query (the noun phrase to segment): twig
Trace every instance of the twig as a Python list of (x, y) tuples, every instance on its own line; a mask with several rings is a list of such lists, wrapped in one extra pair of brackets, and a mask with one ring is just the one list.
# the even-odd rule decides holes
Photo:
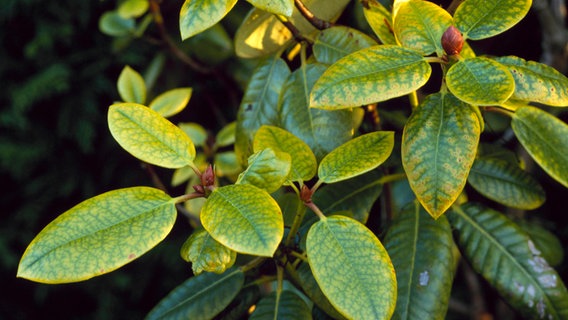
[(313, 14), (304, 4), (301, 0), (294, 0), (295, 5), (296, 7), (299, 11), (314, 27), (320, 30), (326, 29), (332, 27), (334, 24), (328, 21), (327, 21), (320, 19)]
[(306, 39), (291, 21), (290, 21), (285, 17), (278, 15), (276, 15), (276, 16), (292, 34), (297, 42), (310, 42), (307, 38)]
[(453, 15), (458, 6), (466, 0), (453, 0), (449, 6), (448, 6), (447, 10), (449, 13)]

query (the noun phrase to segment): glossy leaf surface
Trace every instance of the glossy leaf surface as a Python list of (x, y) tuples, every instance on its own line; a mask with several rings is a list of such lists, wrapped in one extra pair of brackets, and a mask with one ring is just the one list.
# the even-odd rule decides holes
[(309, 264), (303, 262), (297, 270), (299, 281), (301, 285), (302, 289), (306, 294), (313, 302), (330, 316), (334, 319), (345, 319), (331, 304), (327, 298), (320, 289), (318, 284), (312, 274)]
[(237, 180), (236, 184), (250, 184), (265, 190), (270, 193), (274, 192), (283, 185), (289, 175), (292, 160), (290, 155), (288, 153), (280, 152), (276, 152), (268, 147), (250, 156), (248, 161), (249, 165), (245, 171), (240, 174)]
[(292, 12), (294, 8), (294, 0), (246, 0), (256, 7), (267, 12), (268, 12), (288, 17), (292, 15)]
[(190, 99), (192, 92), (192, 88), (180, 88), (176, 89), (173, 89), (165, 92), (156, 97), (150, 104), (149, 107), (154, 110), (160, 114), (164, 117), (169, 117), (174, 115), (182, 111), (186, 106)]
[(185, 0), (181, 8), (179, 23), (182, 41), (189, 38), (211, 27), (222, 19), (233, 7), (236, 4), (237, 0)]
[(120, 96), (124, 102), (129, 102), (141, 104), (144, 104), (146, 99), (146, 86), (144, 80), (140, 74), (129, 66), (125, 66), (119, 76), (117, 83), (117, 88)]
[(185, 241), (180, 251), (181, 257), (186, 261), (192, 263), (192, 270), (195, 276), (205, 271), (206, 272), (223, 273), (235, 263), (237, 253), (222, 245), (211, 237), (206, 230), (195, 230), (190, 237)]
[(347, 55), (354, 52), (377, 44), (375, 40), (358, 30), (343, 26), (337, 26), (320, 31), (315, 41), (313, 47), (314, 54), (318, 62), (330, 65)]
[(23, 255), (19, 265), (17, 276), (39, 282), (48, 283), (64, 283), (81, 281), (110, 272), (141, 256), (163, 240), (172, 228), (176, 218), (175, 204), (169, 196), (160, 190), (147, 187), (134, 187), (111, 191), (84, 201), (61, 215), (45, 227), (32, 241)]
[(534, 243), (535, 247), (540, 251), (542, 256), (551, 266), (555, 267), (560, 265), (564, 258), (564, 248), (559, 238), (553, 233), (534, 221), (521, 220), (517, 222), (520, 228), (524, 230)]
[(236, 122), (231, 122), (223, 127), (218, 133), (215, 138), (215, 143), (216, 147), (223, 147), (231, 145), (235, 143)]
[(397, 43), (394, 35), (392, 31), (392, 19), (390, 11), (385, 8), (379, 1), (375, 0), (368, 0), (363, 6), (363, 10), (365, 18), (372, 29), (377, 36), (383, 44), (387, 44), (396, 45)]
[(179, 128), (164, 118), (156, 112), (142, 105), (131, 103), (118, 103), (110, 106), (108, 113), (108, 118), (109, 128), (114, 139), (128, 152), (140, 160), (166, 168), (180, 168), (192, 164), (195, 157), (195, 148), (192, 142), (186, 134)]
[(282, 290), (279, 295), (277, 292), (271, 292), (270, 294), (259, 301), (254, 311), (251, 315), (249, 319), (254, 320), (277, 319), (305, 319), (307, 320), (312, 319), (311, 312), (304, 300), (291, 290)]

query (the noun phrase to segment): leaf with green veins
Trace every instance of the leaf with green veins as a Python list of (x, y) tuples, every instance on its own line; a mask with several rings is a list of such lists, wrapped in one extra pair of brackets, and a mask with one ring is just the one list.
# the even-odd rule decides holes
[(119, 103), (109, 106), (108, 117), (109, 128), (113, 137), (124, 149), (137, 158), (143, 161), (159, 166), (167, 168), (180, 168), (188, 165), (192, 165), (195, 157), (195, 148), (192, 142), (186, 134), (179, 128), (161, 116), (161, 115), (145, 106), (133, 103)]
[(398, 288), (398, 296), (394, 315), (394, 319), (444, 319), (447, 311), (455, 270), (454, 244), (452, 236), (452, 231), (446, 217), (441, 217), (436, 220), (432, 219), (419, 203), (413, 201), (394, 219), (386, 234), (384, 241), (385, 248), (390, 256), (396, 272)]
[(264, 125), (257, 132), (254, 139), (254, 151), (258, 152), (267, 148), (270, 148), (277, 152), (283, 152), (292, 155), (290, 173), (288, 177), (289, 181), (307, 181), (315, 176), (317, 168), (317, 164), (315, 156), (307, 144), (291, 133), (283, 129), (277, 127)]
[(376, 0), (368, 0), (364, 6), (363, 4), (364, 15), (366, 20), (372, 29), (379, 39), (383, 44), (388, 44), (395, 45), (397, 44), (396, 40), (392, 31), (392, 19), (391, 14), (381, 3)]
[(187, 105), (190, 99), (192, 92), (192, 88), (177, 88), (165, 92), (156, 97), (150, 104), (149, 107), (154, 110), (160, 114), (164, 117), (169, 117), (177, 114), (183, 110)]
[(547, 263), (528, 236), (522, 230), (503, 214), (475, 203), (467, 203), (448, 212), (447, 216), (453, 229), (457, 231), (457, 242), (461, 252), (476, 272), (480, 273), (500, 294), (511, 306), (521, 314), (534, 319), (568, 319), (568, 292), (557, 273)]
[(545, 192), (538, 182), (527, 173), (518, 167), (503, 160), (481, 158), (477, 158), (474, 162), (468, 177), (468, 181), (473, 188), (486, 197), (506, 206), (527, 210), (531, 210), (539, 207), (545, 200)]
[(284, 231), (283, 220), (280, 208), (274, 199), (265, 191), (252, 185), (238, 184), (240, 185), (229, 185), (215, 189), (207, 199), (201, 211), (201, 221), (204, 227), (212, 237), (223, 245), (237, 252), (252, 255), (271, 257), (276, 250), (282, 238)]
[(469, 0), (460, 4), (454, 15), (454, 25), (462, 32), (464, 39), (470, 39), (477, 40), (491, 37), (501, 33), (509, 29), (523, 19), (528, 12), (531, 6), (532, 0), (496, 0), (492, 1), (480, 0)]
[(562, 263), (564, 256), (564, 247), (557, 236), (536, 222), (532, 221), (521, 220), (516, 222), (522, 230), (526, 232), (533, 242), (537, 250), (540, 251), (542, 256), (551, 266), (556, 267)]
[(219, 177), (228, 176), (234, 176), (238, 174), (242, 171), (240, 166), (237, 160), (236, 155), (233, 151), (227, 151), (225, 152), (220, 152), (215, 154), (214, 159), (215, 166), (216, 172)]
[(508, 68), (515, 81), (515, 89), (512, 98), (520, 100), (537, 102), (552, 106), (568, 106), (568, 78), (553, 68), (547, 65), (533, 61), (529, 61), (513, 56), (499, 57), (495, 60)]
[(126, 65), (121, 72), (118, 79), (117, 84), (117, 88), (120, 96), (124, 102), (129, 102), (141, 104), (144, 104), (146, 99), (146, 86), (144, 80), (141, 75), (130, 67)]
[(206, 130), (198, 123), (179, 123), (178, 125), (180, 129), (182, 129), (185, 134), (189, 137), (196, 147), (203, 146), (207, 140), (208, 134)]
[(343, 26), (338, 26), (322, 30), (318, 35), (313, 46), (313, 52), (315, 57), (318, 62), (331, 65), (341, 58), (351, 53), (377, 44), (374, 39), (355, 29)]
[(215, 143), (217, 147), (223, 147), (231, 145), (235, 143), (236, 122), (231, 122), (223, 127), (218, 133), (216, 137)]
[(222, 245), (211, 237), (206, 230), (201, 229), (193, 232), (191, 236), (184, 242), (180, 251), (181, 257), (186, 261), (192, 263), (192, 269), (194, 274), (197, 275), (204, 271), (217, 273), (219, 274), (224, 272), (234, 264), (236, 260), (236, 252)]
[(269, 193), (274, 192), (283, 185), (286, 181), (290, 171), (291, 163), (291, 157), (288, 153), (280, 152), (276, 152), (270, 148), (267, 148), (253, 154), (248, 161), (249, 165), (247, 169), (239, 175), (236, 184), (250, 184), (265, 190)]
[(190, 278), (172, 291), (155, 306), (146, 317), (147, 320), (162, 319), (181, 319), (204, 320), (211, 319), (229, 305), (231, 301), (235, 298), (243, 286), (245, 278), (244, 274), (240, 268), (231, 268), (222, 274), (210, 273), (204, 273)]
[(301, 139), (312, 149), (318, 160), (340, 145), (350, 140), (353, 134), (353, 114), (352, 110), (334, 110), (332, 111), (309, 108), (309, 95), (314, 83), (318, 80), (327, 67), (324, 65), (315, 63), (305, 65), (293, 72), (285, 84), (280, 101), (280, 108), (279, 113), (282, 127)]
[(544, 111), (534, 107), (521, 107), (514, 113), (511, 124), (513, 131), (523, 146), (544, 171), (557, 181), (568, 188), (568, 152), (568, 125), (552, 115)]
[(431, 67), (421, 54), (413, 49), (392, 45), (380, 45), (357, 51), (341, 59), (327, 69), (320, 79), (315, 83), (310, 96), (310, 106), (316, 108), (333, 109), (349, 108), (384, 101), (410, 93), (423, 86), (427, 81), (431, 72)]
[(507, 67), (493, 60), (483, 57), (476, 57), (457, 61), (448, 71), (446, 75), (446, 83), (449, 90), (457, 97), (467, 103), (474, 105), (498, 105), (510, 98), (514, 91), (515, 87), (515, 82), (513, 77)]
[(180, 15), (179, 22), (182, 41), (185, 40), (211, 27), (222, 19), (233, 7), (236, 4), (237, 0), (185, 0), (180, 11)]
[(412, 189), (420, 202), (433, 218), (437, 218), (446, 211), (462, 192), (475, 157), (480, 134), (480, 126), (478, 117), (473, 107), (464, 103), (451, 94), (447, 93), (436, 93), (426, 97), (419, 107), (413, 111), (403, 131), (402, 144), (402, 163)]
[(312, 225), (307, 236), (306, 248), (310, 266), (314, 276), (321, 289), (334, 307), (346, 318), (363, 319), (389, 319), (393, 312), (395, 307), (397, 286), (394, 268), (386, 251), (374, 234), (362, 224), (353, 219), (342, 216), (331, 216)]
[(397, 15), (394, 21), (393, 29), (396, 37), (403, 46), (411, 48), (419, 52), (425, 56), (435, 53), (439, 56), (445, 54), (441, 44), (441, 39), (443, 34), (452, 23), (452, 16), (446, 11), (438, 5), (427, 1), (410, 0), (400, 4)]
[(277, 55), (264, 59), (255, 70), (249, 82), (237, 114), (237, 119), (235, 151), (240, 162), (245, 168), (247, 159), (252, 153), (252, 142), (255, 132), (263, 125), (274, 125), (278, 124), (278, 101), (284, 85), (291, 72), (286, 63)]
[(287, 17), (291, 17), (294, 7), (294, 0), (246, 0), (250, 3), (255, 7), (267, 12), (274, 13), (272, 14), (281, 15)]
[(176, 218), (175, 204), (172, 198), (160, 190), (147, 187), (135, 187), (111, 191), (84, 201), (61, 215), (45, 227), (32, 241), (21, 258), (16, 276), (43, 283), (64, 283), (81, 281), (110, 272), (132, 261), (148, 251), (164, 239), (173, 226)]
[(394, 132), (388, 131), (379, 131), (365, 134), (353, 139), (337, 148), (323, 158), (318, 168), (318, 176), (321, 181), (327, 183), (332, 183), (348, 179), (357, 176), (374, 169), (388, 159), (394, 147)]
[(331, 317), (334, 319), (345, 319), (331, 304), (325, 295), (324, 295), (316, 281), (307, 262), (303, 262), (297, 270), (298, 278), (300, 284), (302, 289), (311, 300)]
[(305, 319), (307, 320), (312, 319), (311, 310), (303, 299), (291, 290), (284, 290), (279, 293), (275, 291), (271, 292), (270, 294), (259, 301), (253, 313), (251, 314), (249, 319), (253, 320), (274, 319)]

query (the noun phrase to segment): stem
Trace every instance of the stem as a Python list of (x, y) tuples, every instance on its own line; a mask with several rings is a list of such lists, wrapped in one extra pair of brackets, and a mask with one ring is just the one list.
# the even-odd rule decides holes
[(147, 163), (143, 163), (142, 165), (146, 170), (150, 176), (153, 184), (159, 189), (165, 192), (165, 193), (169, 193), (168, 192), (166, 187), (156, 173), (153, 165)]
[(316, 28), (320, 30), (326, 29), (332, 27), (333, 23), (317, 18), (304, 4), (301, 0), (294, 0), (294, 3), (296, 7), (303, 16)]
[(316, 205), (312, 202), (304, 202), (304, 205), (311, 209), (321, 220), (326, 220), (327, 218)]
[(283, 23), (286, 28), (291, 32), (297, 42), (304, 42), (304, 41), (309, 43), (309, 40), (302, 35), (300, 31), (296, 27), (296, 26), (292, 24), (292, 22), (285, 17), (280, 15), (276, 15), (279, 21)]
[(451, 4), (448, 6), (447, 11), (449, 13), (452, 15), (453, 15), (458, 6), (466, 0), (453, 0)]
[(404, 173), (397, 173), (395, 174), (391, 174), (384, 176), (380, 179), (379, 178), (379, 183), (384, 184), (385, 184), (396, 181), (405, 179), (406, 178), (406, 174)]
[(312, 194), (316, 192), (316, 191), (323, 183), (323, 181), (319, 179), (318, 180), (314, 186), (313, 186), (311, 190), (312, 192)]
[(409, 100), (412, 110), (416, 109), (419, 105), (419, 101), (416, 90), (412, 92), (408, 94)]
[(241, 267), (240, 268), (243, 273), (255, 268), (261, 264), (267, 259), (263, 257), (257, 257)]
[(176, 204), (177, 204), (188, 201), (192, 199), (194, 199), (199, 198), (204, 196), (202, 193), (194, 192), (193, 193), (185, 194), (177, 197), (173, 199)]
[(295, 215), (293, 223), (286, 239), (284, 243), (286, 247), (290, 246), (294, 238), (300, 227), (305, 215), (306, 209), (302, 202), (299, 201), (296, 215)]

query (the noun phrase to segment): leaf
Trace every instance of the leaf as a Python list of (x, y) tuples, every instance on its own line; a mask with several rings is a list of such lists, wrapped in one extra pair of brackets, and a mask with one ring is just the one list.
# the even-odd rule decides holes
[(291, 164), (291, 157), (289, 154), (282, 152), (276, 152), (269, 148), (260, 151), (252, 155), (251, 156), (248, 161), (249, 165), (247, 169), (239, 175), (236, 184), (250, 184), (265, 190), (269, 193), (274, 192), (283, 185), (289, 175)]
[(160, 190), (147, 187), (134, 187), (111, 191), (86, 200), (59, 216), (44, 228), (29, 245), (22, 257), (19, 265), (17, 276), (41, 283), (65, 283), (81, 281), (110, 272), (132, 261), (148, 251), (164, 239), (173, 226), (176, 218), (175, 204), (169, 196)]
[(509, 163), (504, 160), (481, 158), (477, 158), (474, 162), (467, 180), (473, 188), (486, 197), (506, 206), (527, 210), (531, 210), (537, 208), (543, 204), (545, 200), (545, 194), (544, 190), (536, 180), (532, 178), (529, 174), (518, 167)]
[(474, 160), (480, 135), (480, 126), (478, 117), (473, 107), (464, 103), (449, 93), (437, 93), (428, 96), (417, 109), (413, 111), (404, 129), (402, 140), (402, 163), (412, 189), (420, 202), (429, 214), (436, 219), (446, 211), (457, 198), (464, 188), (468, 174)]
[(398, 288), (398, 295), (394, 318), (399, 319), (444, 319), (447, 311), (455, 270), (452, 231), (446, 218), (442, 217), (436, 220), (432, 219), (418, 203), (414, 201), (405, 207), (389, 228), (385, 237), (384, 244), (394, 266), (396, 272)]
[(224, 272), (234, 264), (236, 260), (236, 254), (237, 253), (222, 245), (211, 237), (206, 230), (195, 230), (190, 237), (184, 242), (180, 251), (181, 257), (186, 261), (192, 263), (192, 270), (195, 275), (198, 275), (204, 271), (209, 272), (214, 272), (220, 274)]
[(204, 273), (190, 278), (171, 292), (156, 305), (146, 317), (147, 320), (160, 319), (180, 319), (207, 320), (212, 318), (224, 309), (237, 295), (243, 286), (245, 277), (242, 271), (238, 268), (232, 268), (222, 274), (210, 273)]
[(478, 40), (494, 36), (503, 32), (509, 29), (520, 21), (528, 12), (531, 6), (532, 0), (496, 0), (492, 1), (480, 0), (469, 0), (462, 3), (457, 9), (454, 15), (454, 25), (462, 32), (464, 39), (468, 39)]
[(515, 90), (512, 97), (520, 100), (537, 102), (552, 106), (568, 106), (568, 78), (553, 68), (544, 64), (532, 61), (528, 61), (514, 56), (508, 56), (506, 57), (497, 57), (496, 61), (508, 67), (515, 81)]
[(254, 151), (258, 152), (267, 148), (271, 148), (276, 152), (283, 152), (292, 155), (290, 173), (287, 180), (294, 181), (307, 181), (314, 177), (317, 166), (316, 159), (310, 148), (301, 140), (287, 131), (277, 127), (264, 125), (257, 132), (254, 139)]
[(203, 146), (205, 143), (208, 137), (208, 133), (207, 132), (200, 124), (196, 123), (179, 123), (179, 128), (182, 129), (193, 142), (196, 147), (199, 146)]
[(533, 107), (521, 107), (514, 113), (511, 124), (513, 130), (519, 141), (535, 161), (553, 178), (568, 188), (568, 125), (557, 118), (546, 112)]
[(129, 102), (141, 104), (144, 104), (146, 99), (146, 88), (144, 80), (141, 75), (130, 67), (126, 65), (121, 72), (118, 79), (117, 86), (118, 91), (120, 95), (124, 102)]
[(368, 133), (355, 138), (335, 149), (323, 158), (318, 168), (318, 178), (325, 183), (332, 183), (348, 179), (357, 176), (374, 169), (388, 159), (394, 147), (394, 132), (390, 131), (375, 131), (377, 132)]
[(220, 313), (213, 319), (218, 320), (240, 320), (247, 317), (250, 313), (249, 310), (257, 303), (260, 298), (260, 291), (259, 286), (247, 286), (242, 289), (229, 305)]
[(124, 149), (137, 158), (143, 161), (159, 166), (167, 168), (180, 168), (188, 165), (192, 165), (195, 157), (195, 148), (192, 142), (186, 134), (179, 128), (164, 118), (156, 112), (142, 105), (131, 103), (118, 103), (110, 106), (108, 113), (108, 118), (109, 128), (113, 137)]
[(99, 30), (103, 33), (110, 36), (117, 37), (122, 37), (132, 35), (135, 31), (136, 24), (134, 19), (121, 17), (117, 11), (109, 11), (104, 13), (101, 17), (99, 21)]
[(336, 26), (321, 31), (315, 41), (313, 47), (313, 52), (317, 61), (324, 64), (332, 64), (341, 58), (351, 53), (377, 44), (375, 40), (358, 30), (342, 26)]
[(457, 230), (458, 236), (458, 244), (462, 253), (476, 271), (482, 275), (518, 313), (536, 319), (566, 319), (568, 315), (568, 293), (558, 274), (550, 267), (529, 238), (521, 229), (501, 213), (474, 203), (468, 203), (460, 208), (450, 211), (447, 216), (453, 228)]
[(324, 295), (312, 274), (310, 267), (308, 263), (302, 263), (297, 270), (298, 278), (302, 289), (311, 300), (331, 317), (334, 319), (345, 319), (331, 304), (325, 295)]
[(219, 147), (223, 147), (228, 146), (234, 144), (235, 140), (235, 138), (236, 122), (231, 122), (225, 126), (220, 130), (216, 136), (215, 146)]
[(284, 290), (279, 293), (273, 291), (267, 296), (261, 299), (249, 319), (253, 320), (266, 319), (305, 319), (307, 320), (312, 319), (310, 310), (304, 300), (291, 290)]
[(374, 32), (383, 44), (397, 45), (396, 40), (392, 31), (392, 19), (391, 14), (381, 3), (376, 0), (369, 0), (363, 3), (363, 12), (366, 20)]
[(141, 16), (148, 11), (149, 5), (149, 0), (126, 0), (120, 4), (117, 11), (120, 16), (127, 19), (130, 18), (136, 18)]
[(557, 236), (537, 223), (531, 221), (521, 220), (517, 222), (521, 229), (526, 232), (533, 242), (537, 250), (541, 252), (541, 256), (552, 266), (558, 266), (562, 263), (564, 256), (564, 249), (562, 244)]
[(190, 99), (192, 92), (192, 88), (179, 88), (167, 91), (158, 96), (150, 103), (149, 107), (160, 114), (164, 117), (169, 117), (174, 115), (182, 111), (186, 106)]
[(238, 174), (242, 171), (240, 166), (237, 160), (235, 152), (230, 151), (224, 152), (219, 152), (215, 154), (214, 159), (215, 167), (218, 177), (229, 176), (233, 176)]
[(416, 90), (425, 84), (431, 74), (431, 67), (424, 59), (421, 54), (411, 49), (393, 45), (382, 45), (360, 50), (341, 59), (327, 69), (320, 79), (315, 83), (310, 96), (310, 107), (329, 109), (349, 108), (387, 100), (407, 94)]
[(182, 41), (185, 40), (211, 27), (222, 19), (233, 7), (236, 4), (237, 0), (185, 0), (181, 9), (179, 22)]
[(238, 184), (240, 185), (229, 185), (215, 189), (208, 198), (201, 212), (201, 221), (204, 227), (213, 238), (225, 246), (237, 252), (246, 254), (271, 257), (276, 250), (282, 238), (284, 231), (283, 221), (281, 211), (276, 202), (267, 192), (252, 185)]
[(374, 234), (363, 225), (355, 220), (342, 216), (331, 216), (314, 224), (310, 229), (307, 236), (306, 248), (309, 262), (313, 274), (321, 289), (334, 307), (347, 318), (362, 319), (389, 319), (395, 309), (396, 293), (396, 279), (393, 266), (386, 251)]
[(274, 14), (281, 15), (287, 17), (291, 16), (294, 8), (294, 0), (246, 0), (250, 3), (257, 8)]
[(475, 57), (458, 61), (448, 71), (446, 75), (446, 83), (450, 91), (461, 100), (472, 105), (498, 105), (504, 103), (513, 94), (515, 86), (514, 78), (506, 67), (495, 61), (484, 57)]
[(446, 11), (438, 5), (427, 1), (410, 0), (400, 4), (394, 23), (393, 29), (396, 37), (402, 45), (413, 49), (425, 56), (435, 53), (441, 57), (444, 53), (441, 43), (441, 39), (443, 34), (452, 23), (452, 16)]

